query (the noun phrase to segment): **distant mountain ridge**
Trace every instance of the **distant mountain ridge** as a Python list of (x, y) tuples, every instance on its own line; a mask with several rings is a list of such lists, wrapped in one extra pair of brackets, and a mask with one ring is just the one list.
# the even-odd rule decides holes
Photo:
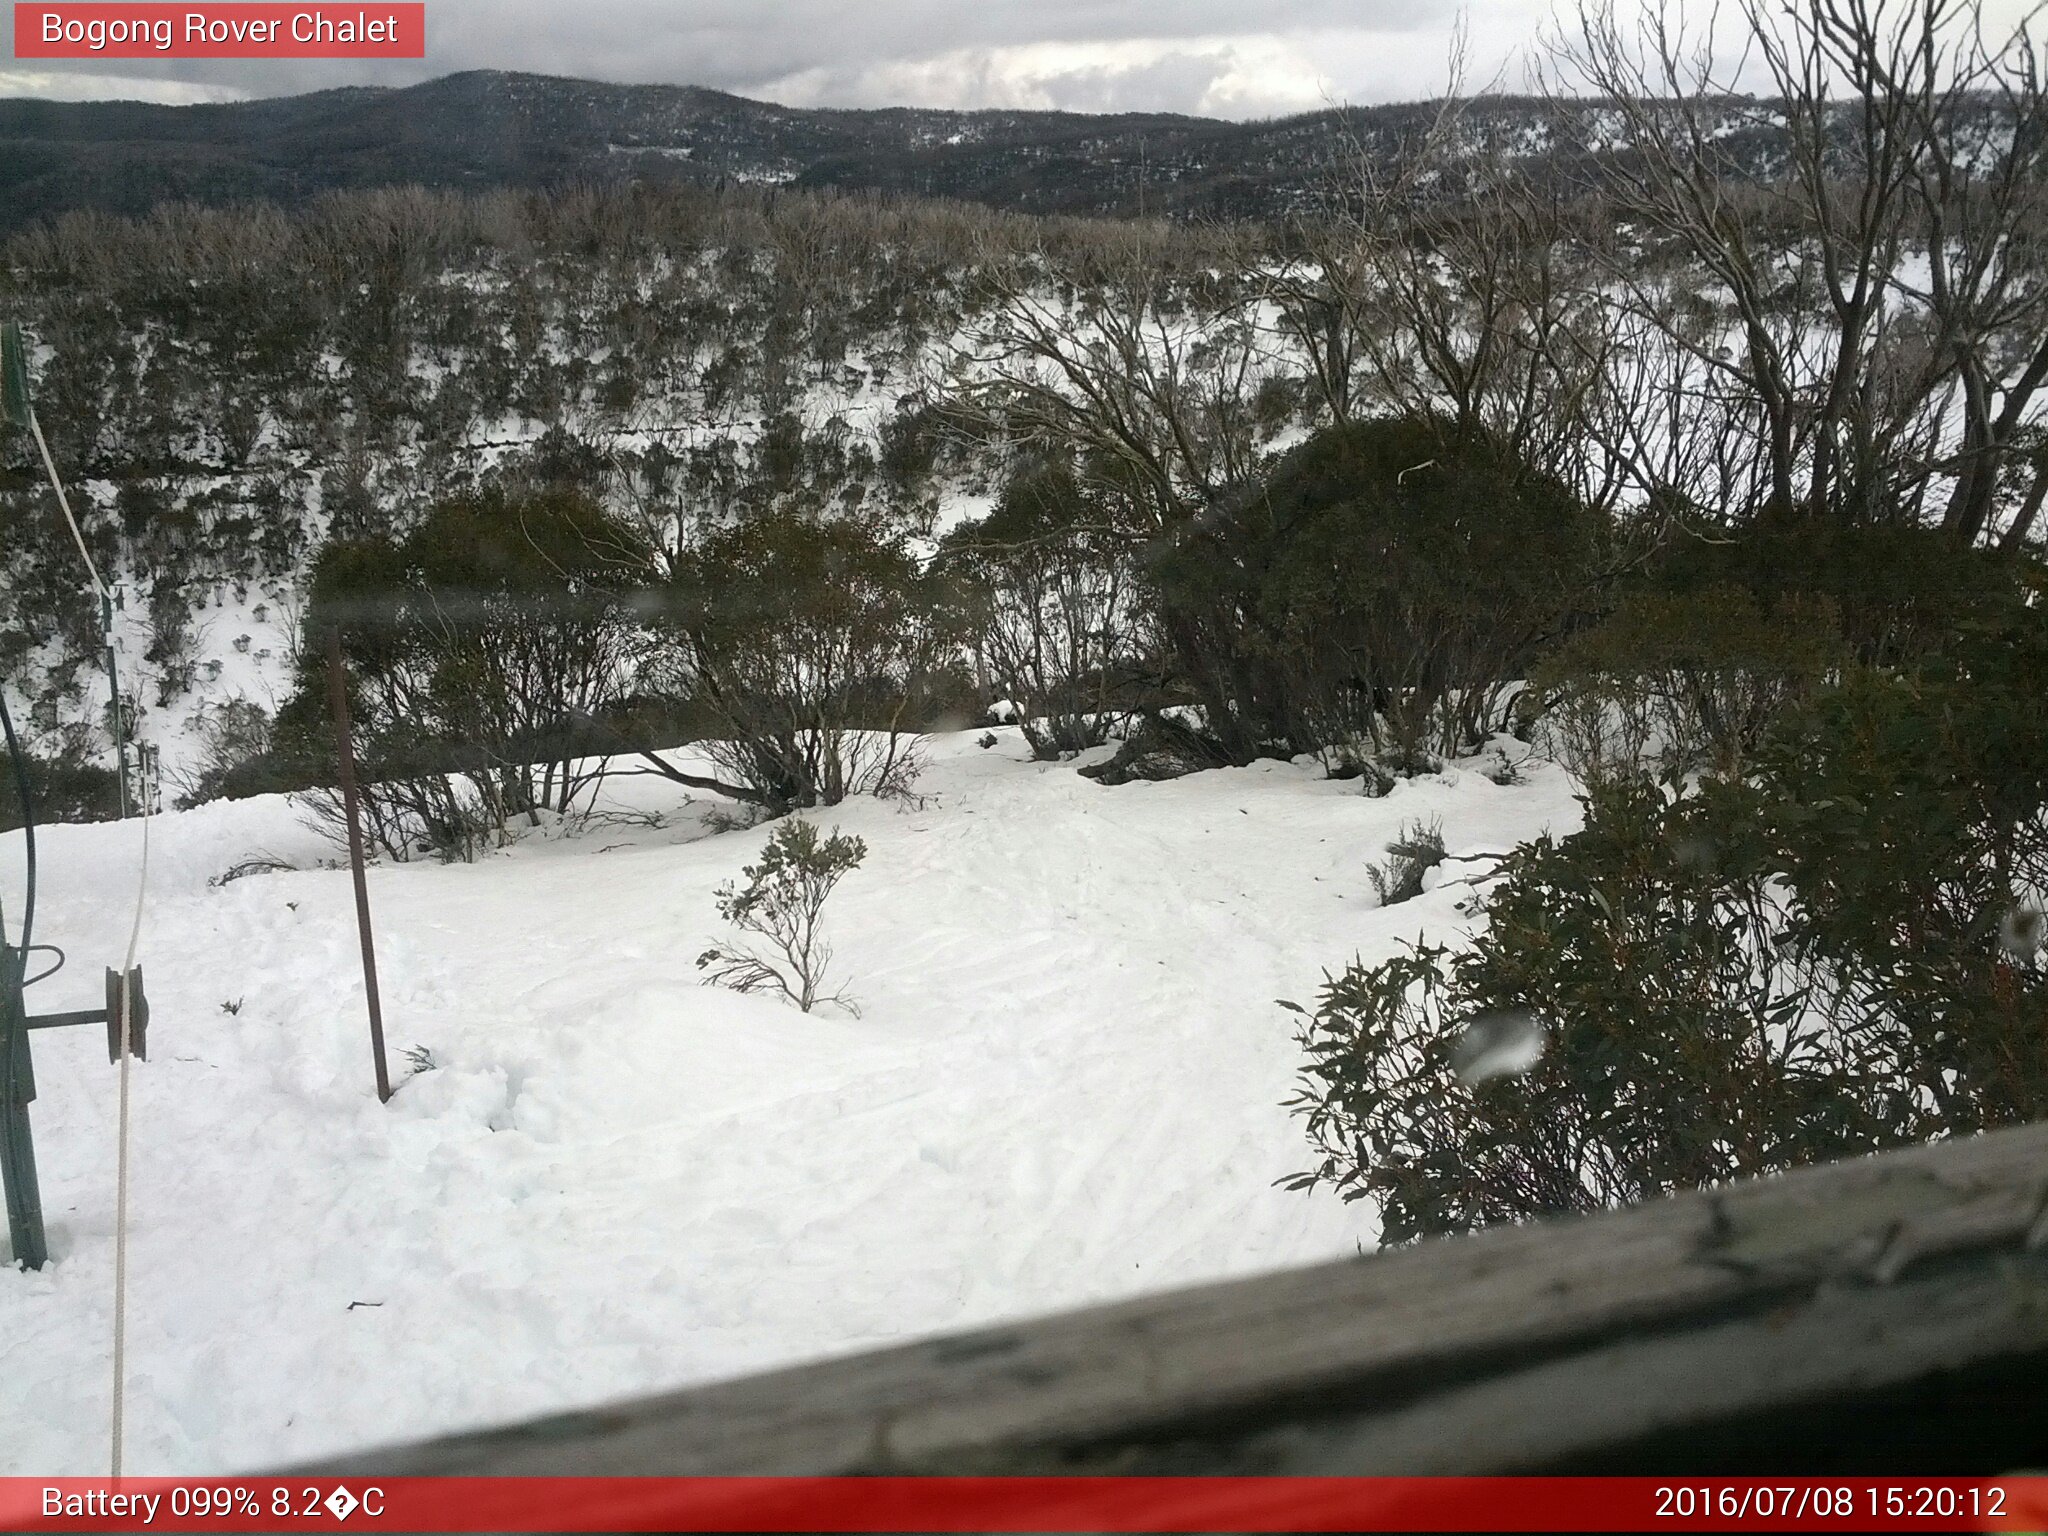
[[(473, 70), (409, 87), (355, 87), (237, 103), (193, 105), (0, 99), (0, 236), (71, 209), (139, 216), (161, 201), (299, 203), (327, 191), (411, 184), (440, 188), (536, 188), (625, 179), (870, 190), (971, 201), (1018, 213), (1269, 220), (1315, 208), (1331, 185), (1333, 165), (1360, 153), (1379, 158), (1427, 130), (1440, 109), (1430, 102), (1329, 109), (1287, 118), (1240, 122), (1166, 113), (1086, 114), (1051, 111), (791, 108), (694, 86), (622, 85), (530, 74)], [(1486, 95), (1463, 104), (1458, 144), (1519, 160), (1537, 180), (1585, 171), (1586, 160), (1631, 153), (1606, 109), (1590, 101), (1565, 108), (1531, 97)], [(1786, 149), (1769, 104), (1742, 97), (1710, 106), (1707, 130), (1725, 173), (1746, 181), (1783, 175)], [(1842, 101), (1836, 130), (1852, 152), (1855, 126)]]
[(439, 187), (539, 187), (617, 177), (873, 189), (971, 200), (1029, 213), (1266, 217), (1303, 205), (1348, 127), (1418, 120), (1425, 106), (1382, 107), (1249, 123), (1167, 114), (1094, 115), (1044, 111), (841, 110), (793, 109), (698, 87), (613, 84), (478, 70), (403, 88), (356, 87), (238, 103), (176, 106), (110, 101), (0, 100), (0, 234), (72, 208), (136, 216), (160, 201), (296, 203), (328, 190), (408, 183)]

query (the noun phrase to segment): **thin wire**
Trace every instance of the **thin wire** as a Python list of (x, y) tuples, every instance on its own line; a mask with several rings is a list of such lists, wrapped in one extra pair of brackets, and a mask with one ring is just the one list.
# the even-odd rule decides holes
[(25, 989), (50, 978), (63, 969), (66, 962), (66, 956), (61, 947), (50, 944), (39, 944), (24, 947), (24, 953), (33, 952), (54, 954), (56, 958), (49, 968), (33, 977), (24, 977), (22, 984)]

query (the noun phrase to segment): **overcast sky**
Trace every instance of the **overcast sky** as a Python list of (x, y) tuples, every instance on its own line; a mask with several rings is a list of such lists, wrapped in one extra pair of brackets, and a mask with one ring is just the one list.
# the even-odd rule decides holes
[[(428, 50), (425, 61), (191, 61), (45, 65), (0, 60), (0, 95), (123, 97), (180, 102), (290, 93), (347, 84), (405, 84), (469, 68), (522, 70), (614, 81), (696, 84), (801, 106), (1033, 107), (1091, 111), (1166, 110), (1236, 118), (1284, 114), (1333, 104), (1421, 99), (1442, 91), (1453, 33), (1462, 15), (1470, 37), (1470, 75), (1512, 89), (1524, 84), (1523, 60), (1551, 13), (1553, 0), (427, 0)], [(1987, 0), (1987, 10), (2011, 18), (2032, 0)]]
[[(355, 84), (404, 84), (473, 67), (524, 70), (623, 82), (695, 84), (806, 106), (1020, 106), (1088, 110), (1171, 110), (1230, 117), (1285, 114), (1328, 104), (1422, 98), (1440, 91), (1458, 6), (1453, 0), (581, 0), (428, 0), (428, 56), (423, 62), (111, 61), (104, 65), (0, 62), (0, 94), (68, 96), (121, 96), (170, 101), (219, 100)], [(1549, 0), (1467, 0), (1476, 53), (1496, 64), (1537, 31)]]

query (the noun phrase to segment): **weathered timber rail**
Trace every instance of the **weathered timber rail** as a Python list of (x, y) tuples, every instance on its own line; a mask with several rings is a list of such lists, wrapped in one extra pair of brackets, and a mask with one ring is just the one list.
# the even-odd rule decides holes
[(309, 1471), (325, 1475), (997, 1473), (1487, 1474), (1517, 1472), (1996, 1472), (2048, 1465), (2048, 1125), (2037, 1125), (1725, 1187), (1620, 1212), (1526, 1226), (948, 1337), (500, 1429), (349, 1457)]

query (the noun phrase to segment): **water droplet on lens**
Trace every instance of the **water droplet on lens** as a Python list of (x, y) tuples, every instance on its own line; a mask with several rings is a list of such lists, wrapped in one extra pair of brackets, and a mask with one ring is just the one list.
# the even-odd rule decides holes
[(1685, 835), (1674, 840), (1673, 849), (1674, 855), (1681, 868), (1696, 872), (1712, 870), (1715, 862), (1716, 851), (1711, 841), (1703, 836)]
[(1478, 1014), (1467, 1023), (1451, 1054), (1451, 1069), (1464, 1082), (1471, 1085), (1494, 1077), (1519, 1075), (1531, 1069), (1541, 1059), (1548, 1040), (1545, 1025), (1528, 1010), (1499, 1010)]
[(2001, 922), (2000, 933), (2001, 944), (2008, 953), (2022, 960), (2030, 960), (2042, 948), (2044, 936), (2044, 913), (2039, 907), (2015, 906), (2007, 911)]

